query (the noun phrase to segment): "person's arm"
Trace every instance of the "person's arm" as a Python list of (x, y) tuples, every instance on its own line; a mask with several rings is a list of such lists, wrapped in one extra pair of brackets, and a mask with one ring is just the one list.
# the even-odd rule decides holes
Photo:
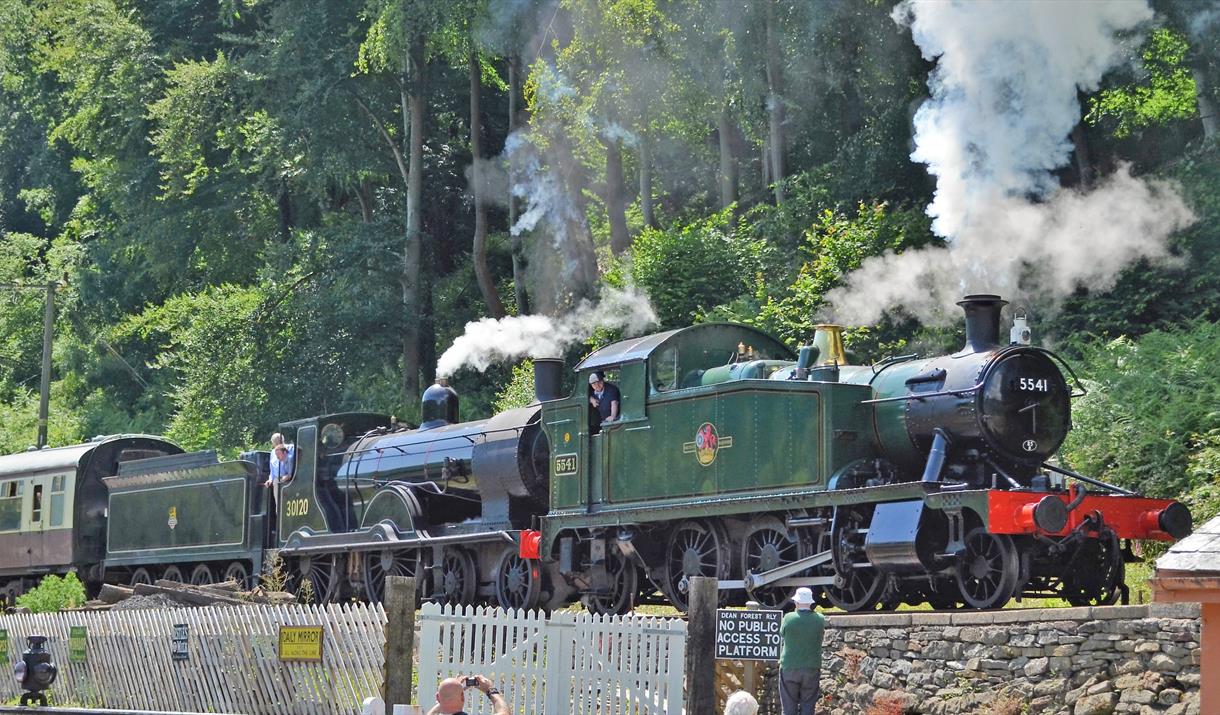
[(475, 676), (478, 680), (477, 688), (487, 695), (493, 706), (493, 711), (494, 715), (511, 715), (506, 699), (499, 691), (495, 689), (493, 683), (487, 678), (481, 675)]
[(426, 715), (440, 715), (440, 707), (439, 702), (431, 707), (427, 712)]
[(617, 420), (619, 415), (620, 403), (621, 402), (617, 399), (611, 401), (610, 415), (608, 419), (612, 421)]

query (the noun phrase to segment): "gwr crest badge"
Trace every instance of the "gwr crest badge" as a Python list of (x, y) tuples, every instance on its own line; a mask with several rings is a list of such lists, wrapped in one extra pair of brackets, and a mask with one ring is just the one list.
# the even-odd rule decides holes
[(720, 436), (717, 432), (716, 427), (711, 422), (704, 422), (696, 431), (694, 441), (683, 444), (683, 454), (694, 453), (698, 462), (703, 466), (710, 466), (715, 460), (719, 450), (732, 447), (734, 439), (730, 436)]
[(175, 529), (175, 528), (178, 523), (176, 506), (170, 506), (169, 509), (169, 517), (167, 521), (168, 526), (171, 530)]

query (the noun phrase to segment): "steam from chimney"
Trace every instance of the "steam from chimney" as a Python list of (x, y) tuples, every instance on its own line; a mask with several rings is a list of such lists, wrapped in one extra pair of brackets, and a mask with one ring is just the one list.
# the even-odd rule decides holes
[(839, 321), (876, 323), (884, 311), (897, 305), (930, 322), (955, 317), (947, 308), (963, 293), (983, 292), (1056, 301), (1082, 285), (1098, 290), (1111, 286), (1123, 267), (1140, 258), (1158, 260), (1168, 257), (1166, 238), (1195, 220), (1192, 213), (1170, 183), (1133, 177), (1126, 166), (1090, 190), (1062, 190), (1052, 171), (1067, 164), (1073, 148), (1068, 136), (1082, 115), (1076, 91), (1095, 91), (1104, 73), (1123, 58), (1119, 35), (1128, 34), (1153, 17), (1144, 0), (1047, 2), (942, 2), (938, 0), (905, 0), (894, 9), (894, 20), (908, 25), (925, 58), (938, 62), (929, 79), (931, 98), (915, 114), (915, 160), (926, 163), (938, 184), (929, 212), (935, 232), (948, 240), (948, 246), (873, 257), (827, 297)]
[(481, 372), (494, 362), (529, 357), (557, 357), (569, 346), (590, 337), (596, 329), (622, 329), (628, 334), (638, 334), (657, 322), (656, 313), (646, 296), (629, 287), (623, 291), (606, 287), (599, 302), (582, 301), (570, 312), (555, 319), (542, 315), (511, 316), (498, 320), (487, 318), (467, 323), (463, 334), (440, 356), (437, 367), (438, 377), (449, 377), (460, 368), (469, 366)]

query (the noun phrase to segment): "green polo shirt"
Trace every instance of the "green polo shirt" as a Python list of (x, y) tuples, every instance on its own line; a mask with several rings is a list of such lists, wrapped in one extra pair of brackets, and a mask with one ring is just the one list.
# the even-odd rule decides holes
[(780, 669), (797, 669), (802, 668), (821, 669), (823, 636), (825, 627), (825, 617), (813, 610), (798, 609), (786, 615), (781, 625), (782, 646), (780, 660)]

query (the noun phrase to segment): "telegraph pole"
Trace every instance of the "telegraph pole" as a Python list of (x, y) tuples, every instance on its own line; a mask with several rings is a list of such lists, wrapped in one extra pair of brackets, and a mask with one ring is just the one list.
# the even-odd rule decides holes
[(16, 290), (45, 290), (44, 326), (40, 394), (40, 404), (38, 422), (37, 448), (41, 449), (47, 445), (48, 438), (49, 396), (51, 369), (51, 355), (54, 321), (54, 298), (56, 287), (55, 282), (48, 282), (45, 287), (16, 284), (0, 284), (0, 288), (6, 288)]
[(48, 437), (49, 396), (51, 369), (51, 355), (54, 321), (54, 307), (55, 283), (49, 281), (46, 286), (46, 292), (44, 316), (44, 326), (39, 410), (38, 425), (37, 448), (41, 449), (47, 445)]

